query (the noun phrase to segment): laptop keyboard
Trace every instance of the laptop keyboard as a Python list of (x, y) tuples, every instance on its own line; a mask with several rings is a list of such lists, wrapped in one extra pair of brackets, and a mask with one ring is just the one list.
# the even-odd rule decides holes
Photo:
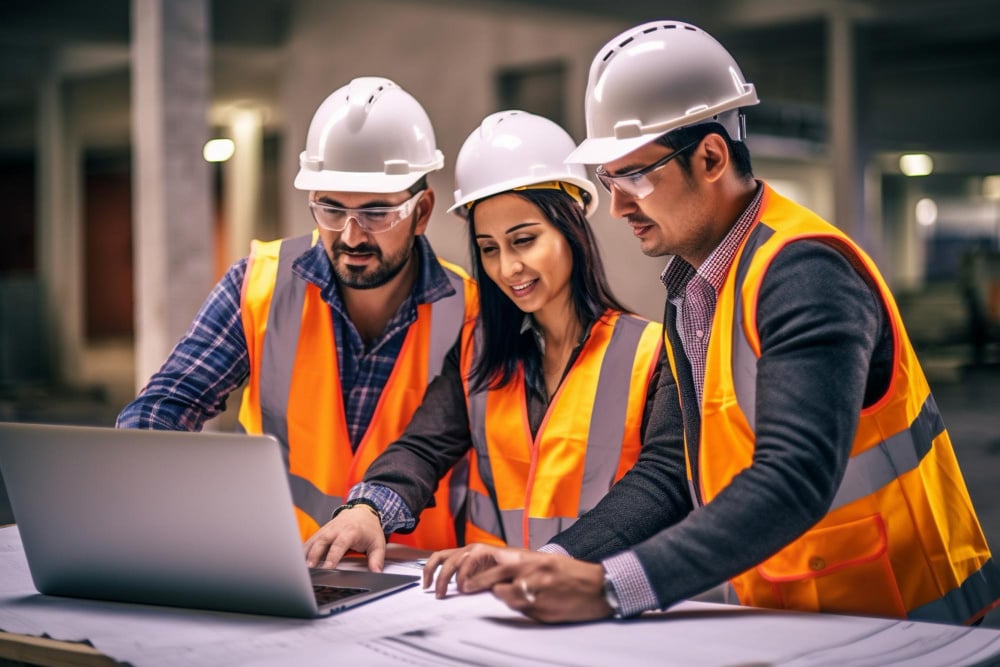
[(322, 585), (313, 585), (314, 594), (318, 605), (322, 606), (326, 604), (359, 594), (366, 593), (370, 589), (363, 588), (330, 586)]

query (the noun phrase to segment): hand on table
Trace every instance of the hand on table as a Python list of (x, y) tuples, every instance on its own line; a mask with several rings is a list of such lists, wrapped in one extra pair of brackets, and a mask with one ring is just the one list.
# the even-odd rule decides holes
[(576, 560), (566, 556), (481, 544), (473, 544), (462, 548), (436, 552), (428, 560), (423, 573), (423, 588), (428, 588), (433, 581), (437, 598), (445, 597), (450, 580), (454, 577), (459, 593), (470, 594), (488, 590), (511, 608), (539, 621), (550, 623), (595, 620), (611, 616), (612, 610), (605, 600), (603, 589), (604, 570), (601, 565)]
[(386, 541), (379, 518), (368, 506), (358, 505), (339, 512), (336, 517), (324, 525), (304, 543), (303, 550), (308, 566), (334, 568), (348, 550), (366, 554), (369, 571), (382, 572), (385, 559)]

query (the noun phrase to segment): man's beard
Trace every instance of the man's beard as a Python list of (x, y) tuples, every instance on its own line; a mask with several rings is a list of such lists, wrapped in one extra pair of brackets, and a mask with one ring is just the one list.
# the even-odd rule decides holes
[[(354, 247), (348, 246), (339, 242), (334, 243), (332, 247), (333, 260), (333, 270), (341, 286), (357, 289), (373, 289), (386, 284), (398, 275), (405, 267), (413, 251), (412, 236), (411, 242), (396, 254), (387, 258), (383, 256), (381, 249), (374, 245), (364, 243)], [(342, 268), (338, 262), (338, 258), (346, 251), (357, 253), (370, 253), (377, 262), (375, 268), (349, 266)]]

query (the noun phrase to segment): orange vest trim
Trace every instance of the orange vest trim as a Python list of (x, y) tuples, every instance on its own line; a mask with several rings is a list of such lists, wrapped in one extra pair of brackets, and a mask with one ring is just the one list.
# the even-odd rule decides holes
[[(306, 539), (326, 522), (352, 486), (361, 480), (370, 463), (402, 433), (422, 399), (428, 382), (438, 373), (448, 348), (456, 341), (464, 323), (477, 316), (478, 293), (472, 280), (459, 267), (441, 262), (457, 293), (432, 304), (419, 304), (416, 321), (410, 326), (391, 374), (381, 394), (372, 419), (355, 452), (351, 450), (340, 383), (334, 329), (329, 305), (322, 300), (319, 288), (292, 276), (291, 263), (319, 240), (315, 231), (312, 235), (264, 243), (254, 242), (243, 291), (243, 317), (250, 355), (251, 378), (241, 406), (240, 423), (250, 433), (268, 432), (283, 444), (302, 540)], [(391, 540), (423, 549), (439, 549), (457, 546), (455, 517), (464, 499), (464, 460), (442, 480), (435, 495), (436, 506), (422, 512), (417, 530), (407, 535), (393, 535)], [(462, 472), (453, 479), (452, 475), (462, 466)]]
[[(845, 255), (881, 298), (893, 327), (894, 355), (892, 380), (884, 397), (862, 411), (845, 476), (826, 518), (772, 557), (730, 581), (742, 602), (752, 606), (910, 618), (954, 623), (973, 622), (1000, 601), (1000, 571), (992, 559), (958, 467), (950, 441), (890, 291), (871, 259), (849, 238), (811, 212), (778, 195), (766, 185), (759, 218), (741, 247), (719, 295), (707, 357), (699, 452), (701, 501), (708, 504), (740, 471), (751, 465), (754, 447), (756, 362), (761, 353), (756, 321), (758, 292), (770, 262), (787, 243), (806, 238), (826, 241)], [(673, 353), (665, 336), (672, 372), (677, 376)]]
[(635, 462), (641, 448), (641, 426), (649, 382), (657, 367), (661, 348), (659, 325), (631, 315), (610, 311), (596, 321), (584, 346), (553, 398), (534, 439), (531, 435), (524, 378), (521, 368), (504, 388), (470, 393), (468, 380), (475, 356), (477, 323), (468, 323), (463, 333), (462, 364), (474, 451), (470, 473), (467, 539), (537, 548), (576, 521), (578, 516), (591, 509)]

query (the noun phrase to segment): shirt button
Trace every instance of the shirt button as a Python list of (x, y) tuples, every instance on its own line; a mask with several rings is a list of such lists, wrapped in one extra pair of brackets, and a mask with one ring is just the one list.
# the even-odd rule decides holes
[(702, 330), (698, 330), (696, 331), (696, 335), (698, 338), (702, 338), (704, 335), (704, 331)]
[(817, 557), (810, 558), (809, 563), (810, 569), (814, 571), (819, 571), (825, 568), (826, 566), (825, 560), (821, 557)]

